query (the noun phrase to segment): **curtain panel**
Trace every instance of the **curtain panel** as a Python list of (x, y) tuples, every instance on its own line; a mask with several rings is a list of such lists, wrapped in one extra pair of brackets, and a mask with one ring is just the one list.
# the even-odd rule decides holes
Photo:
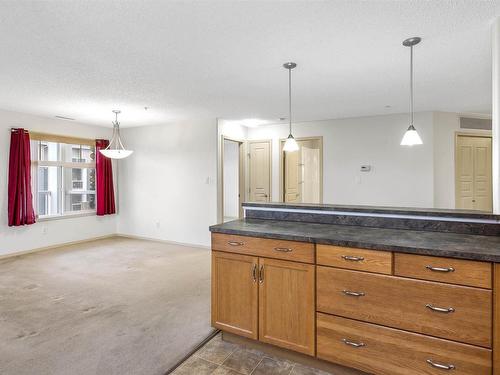
[(8, 226), (14, 226), (29, 225), (35, 223), (35, 214), (33, 206), (33, 200), (31, 184), (31, 170), (30, 139), (29, 132), (21, 128), (11, 130), (11, 138), (9, 160), (8, 189)]
[(96, 142), (96, 175), (97, 211), (97, 215), (101, 216), (116, 213), (115, 206), (114, 189), (113, 184), (112, 161), (100, 153), (100, 150), (104, 149), (108, 146), (109, 142), (108, 140), (97, 139)]

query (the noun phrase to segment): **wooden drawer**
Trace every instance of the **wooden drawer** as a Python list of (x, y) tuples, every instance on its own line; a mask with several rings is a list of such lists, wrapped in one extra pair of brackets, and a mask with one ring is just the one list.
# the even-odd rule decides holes
[(256, 256), (272, 258), (295, 261), (307, 263), (314, 263), (315, 259), (314, 244), (294, 241), (266, 239), (255, 237), (232, 235), (217, 233), (212, 233), (212, 250), (231, 252)]
[[(456, 375), (490, 375), (492, 366), (491, 350), (399, 330), (318, 313), (317, 318), (317, 354), (319, 358), (379, 375), (439, 375), (450, 372)], [(443, 365), (454, 365), (453, 371), (448, 371), (433, 366), (427, 361), (432, 361), (436, 366)]]
[(492, 267), (491, 263), (448, 258), (396, 253), (395, 256), (395, 274), (401, 276), (464, 285), (491, 289), (492, 285)]
[[(486, 347), (491, 347), (492, 308), (492, 294), (490, 290), (426, 281), (318, 266), (317, 271), (317, 311), (408, 330), (415, 332)], [(440, 311), (435, 309), (454, 309)]]
[(355, 248), (326, 245), (317, 245), (317, 264), (356, 270), (387, 274), (392, 274), (392, 252), (378, 251)]

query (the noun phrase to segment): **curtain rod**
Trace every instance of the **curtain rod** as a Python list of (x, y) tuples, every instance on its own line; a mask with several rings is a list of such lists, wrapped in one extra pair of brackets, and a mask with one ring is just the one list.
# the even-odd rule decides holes
[[(13, 132), (20, 130), (22, 128), (10, 128), (10, 131)], [(26, 132), (30, 132), (26, 129), (22, 129)]]

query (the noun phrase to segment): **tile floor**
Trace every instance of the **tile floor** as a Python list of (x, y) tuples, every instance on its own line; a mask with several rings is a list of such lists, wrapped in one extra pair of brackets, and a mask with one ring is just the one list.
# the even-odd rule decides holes
[(224, 341), (222, 341), (220, 332), (172, 373), (172, 375), (327, 375), (332, 374), (326, 372), (301, 365), (288, 360), (270, 356), (260, 351)]

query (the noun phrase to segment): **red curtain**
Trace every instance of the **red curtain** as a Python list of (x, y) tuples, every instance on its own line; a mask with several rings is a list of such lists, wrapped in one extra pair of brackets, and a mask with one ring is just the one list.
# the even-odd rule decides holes
[(113, 183), (112, 164), (111, 159), (106, 157), (99, 152), (99, 150), (104, 149), (108, 146), (109, 142), (108, 140), (100, 140), (96, 140), (96, 164), (97, 206), (97, 215), (101, 216), (116, 213), (115, 204)]
[(31, 186), (31, 171), (30, 148), (30, 140), (28, 132), (21, 128), (11, 130), (11, 137), (9, 161), (8, 198), (8, 226), (14, 226), (29, 225), (35, 223), (35, 215), (33, 207), (33, 200)]

